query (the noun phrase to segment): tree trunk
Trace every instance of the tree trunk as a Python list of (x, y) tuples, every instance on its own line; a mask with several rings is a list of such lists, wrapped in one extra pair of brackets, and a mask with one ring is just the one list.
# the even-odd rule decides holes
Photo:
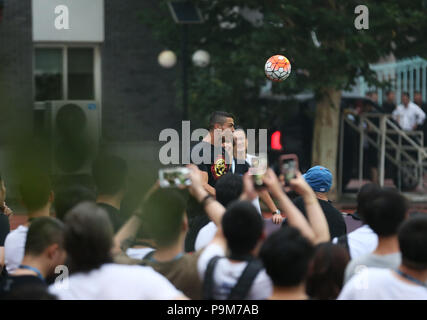
[(340, 110), (341, 92), (333, 88), (325, 88), (316, 100), (316, 114), (314, 124), (312, 151), (312, 166), (321, 165), (328, 168), (331, 172), (333, 176), (333, 185), (329, 193), (330, 200), (336, 200), (337, 196), (337, 162), (339, 133), (339, 120)]

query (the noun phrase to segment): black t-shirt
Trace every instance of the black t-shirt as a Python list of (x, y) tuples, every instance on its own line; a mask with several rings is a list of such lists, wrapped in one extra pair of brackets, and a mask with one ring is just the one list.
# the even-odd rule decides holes
[(15, 297), (21, 299), (37, 299), (40, 297), (37, 295), (47, 293), (47, 286), (45, 282), (37, 276), (31, 275), (22, 275), (16, 276), (12, 275), (8, 275), (1, 280), (0, 285), (0, 299), (14, 298)]
[[(318, 199), (320, 205), (323, 211), (327, 221), (329, 229), (331, 240), (336, 237), (339, 237), (347, 233), (346, 226), (344, 219), (340, 211), (338, 210), (328, 201)], [(303, 199), (302, 197), (297, 197), (294, 201), (295, 206), (307, 217)], [(286, 220), (283, 225), (287, 225)]]
[[(232, 173), (242, 176), (249, 170), (250, 166), (245, 160), (245, 163), (238, 163), (236, 159), (233, 159), (234, 165), (234, 172)], [(232, 171), (232, 168), (231, 169)]]
[(2, 212), (0, 212), (0, 247), (3, 247), (4, 245), (5, 240), (10, 230), (9, 218)]
[(125, 218), (118, 209), (108, 204), (102, 203), (98, 203), (99, 206), (106, 210), (107, 213), (113, 226), (113, 230), (115, 234), (121, 227), (125, 222)]
[(396, 104), (387, 102), (384, 102), (382, 106), (382, 108), (385, 113), (389, 113), (390, 114), (395, 110), (396, 106)]
[(197, 165), (200, 171), (207, 172), (208, 176), (208, 184), (213, 187), (215, 186), (216, 182), (220, 177), (224, 175), (230, 170), (231, 166), (231, 161), (226, 153), (225, 149), (222, 147), (216, 147), (213, 145), (204, 141), (203, 141), (192, 147), (192, 152), (197, 150), (201, 159), (205, 158), (204, 157), (204, 151), (210, 150), (209, 161), (203, 161), (203, 163)]
[[(205, 141), (201, 141), (192, 147), (192, 152), (198, 152), (200, 159), (203, 159), (204, 151), (210, 150), (209, 161), (207, 161), (197, 165), (200, 171), (208, 172), (208, 184), (213, 187), (215, 187), (216, 182), (219, 178), (227, 173), (231, 167), (230, 161), (223, 147), (217, 147)], [(210, 220), (199, 203), (192, 197), (190, 197), (187, 206), (187, 213), (189, 224), (189, 230), (188, 230), (185, 242), (185, 251), (190, 252), (194, 251), (194, 246), (197, 235), (201, 228), (203, 228)], [(192, 158), (192, 162), (196, 161)]]

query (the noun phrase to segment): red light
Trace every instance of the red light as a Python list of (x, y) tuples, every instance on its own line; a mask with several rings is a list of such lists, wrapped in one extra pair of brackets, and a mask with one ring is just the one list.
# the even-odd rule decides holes
[(271, 148), (274, 150), (282, 150), (283, 148), (281, 144), (281, 133), (280, 131), (276, 131), (272, 134), (271, 139)]

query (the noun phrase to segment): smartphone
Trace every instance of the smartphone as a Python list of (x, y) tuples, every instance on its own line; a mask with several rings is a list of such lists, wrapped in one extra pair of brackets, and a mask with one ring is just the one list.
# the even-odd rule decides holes
[(290, 154), (286, 155), (282, 155), (279, 159), (279, 162), (280, 174), (284, 176), (285, 184), (285, 185), (289, 185), (290, 180), (296, 178), (296, 173), (299, 168), (298, 162), (298, 158), (296, 154)]
[(266, 187), (263, 181), (263, 178), (266, 172), (268, 166), (267, 155), (260, 155), (257, 157), (252, 157), (250, 163), (250, 167), (248, 171), (248, 172), (252, 177), (255, 189), (261, 189)]
[(159, 169), (159, 174), (159, 183), (160, 187), (165, 188), (182, 188), (191, 185), (191, 181), (189, 176), (190, 172), (190, 169), (186, 167), (176, 167), (172, 168)]

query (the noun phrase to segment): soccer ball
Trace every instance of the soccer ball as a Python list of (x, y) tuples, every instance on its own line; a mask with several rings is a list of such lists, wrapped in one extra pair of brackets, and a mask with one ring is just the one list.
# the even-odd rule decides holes
[(290, 74), (291, 70), (291, 65), (289, 61), (285, 56), (281, 55), (274, 55), (268, 59), (265, 65), (265, 73), (268, 79), (272, 80), (277, 82), (285, 80)]

